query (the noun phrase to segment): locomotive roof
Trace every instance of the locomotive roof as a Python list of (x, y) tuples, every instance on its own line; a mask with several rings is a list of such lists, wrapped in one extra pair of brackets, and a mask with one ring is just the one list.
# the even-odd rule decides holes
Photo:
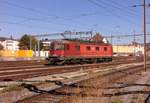
[(64, 39), (62, 40), (56, 41), (54, 42), (65, 43), (72, 43), (70, 42), (75, 43), (81, 43), (88, 44), (92, 44), (105, 45), (112, 45), (110, 43), (98, 42), (88, 40), (84, 40), (72, 39)]

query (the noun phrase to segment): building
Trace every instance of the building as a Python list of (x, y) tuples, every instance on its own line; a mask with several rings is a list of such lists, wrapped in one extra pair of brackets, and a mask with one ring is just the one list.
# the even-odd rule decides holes
[(49, 40), (43, 40), (42, 42), (44, 47), (50, 47), (51, 45), (51, 41)]
[(18, 41), (14, 39), (7, 38), (3, 37), (0, 37), (0, 44), (3, 46), (4, 50), (10, 50), (15, 51), (19, 50), (19, 41)]
[(147, 46), (150, 50), (150, 43), (147, 43)]
[(144, 46), (142, 44), (138, 44), (134, 45), (132, 44), (130, 45), (113, 45), (113, 50), (114, 54), (120, 55), (124, 56), (122, 55), (127, 55), (125, 56), (130, 55), (134, 55), (132, 54), (139, 55), (143, 55), (144, 53)]
[(51, 46), (51, 42), (53, 41), (46, 39), (44, 40), (42, 40), (43, 47), (43, 51), (49, 51)]

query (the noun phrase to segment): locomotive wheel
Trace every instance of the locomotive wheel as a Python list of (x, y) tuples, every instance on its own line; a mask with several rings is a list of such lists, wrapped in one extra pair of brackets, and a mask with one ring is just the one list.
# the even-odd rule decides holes
[(98, 63), (98, 60), (96, 59), (95, 58), (93, 63)]
[(64, 61), (60, 61), (60, 62), (55, 63), (58, 65), (64, 65), (66, 63)]
[(80, 64), (82, 65), (86, 63), (82, 60), (80, 60)]

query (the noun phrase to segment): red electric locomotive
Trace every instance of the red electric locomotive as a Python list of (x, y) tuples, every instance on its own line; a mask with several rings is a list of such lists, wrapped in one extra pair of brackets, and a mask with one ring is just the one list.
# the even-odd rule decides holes
[(51, 48), (49, 52), (49, 57), (47, 59), (50, 65), (51, 64), (56, 64), (61, 65), (59, 64), (64, 64), (81, 63), (79, 64), (88, 63), (95, 63), (112, 61), (113, 50), (112, 49), (112, 45), (108, 43), (102, 43), (91, 41), (72, 40), (63, 40), (61, 41), (56, 41), (51, 43)]

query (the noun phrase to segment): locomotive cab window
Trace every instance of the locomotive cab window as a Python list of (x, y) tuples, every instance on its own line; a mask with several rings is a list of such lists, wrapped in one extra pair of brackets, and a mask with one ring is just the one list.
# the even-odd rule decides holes
[(107, 51), (108, 48), (106, 47), (104, 47), (104, 51)]
[(91, 49), (90, 45), (89, 47), (88, 45), (86, 48), (87, 51), (90, 51)]
[(96, 47), (96, 51), (99, 51), (99, 47)]
[(57, 50), (64, 50), (64, 44), (60, 43), (56, 43), (54, 49)]
[(53, 50), (64, 50), (64, 44), (62, 43), (52, 43), (50, 49)]

